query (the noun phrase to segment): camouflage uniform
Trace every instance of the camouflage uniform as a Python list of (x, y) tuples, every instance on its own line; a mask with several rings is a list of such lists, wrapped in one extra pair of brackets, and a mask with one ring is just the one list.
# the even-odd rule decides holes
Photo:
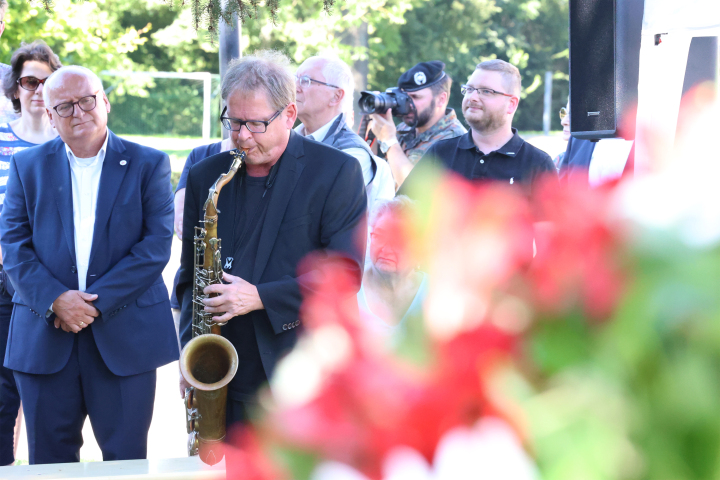
[(399, 124), (397, 128), (399, 143), (405, 154), (414, 166), (429, 148), (436, 141), (458, 137), (466, 133), (467, 129), (458, 120), (454, 109), (447, 108), (444, 116), (434, 125), (420, 135), (416, 135), (416, 131), (413, 128), (410, 133), (404, 134), (401, 132), (410, 130), (410, 127), (403, 123)]

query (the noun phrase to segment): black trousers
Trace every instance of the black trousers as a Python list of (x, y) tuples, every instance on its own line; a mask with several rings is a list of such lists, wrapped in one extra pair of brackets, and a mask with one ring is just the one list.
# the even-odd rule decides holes
[(229, 432), (233, 426), (242, 425), (249, 423), (253, 413), (259, 405), (256, 400), (245, 399), (245, 400), (232, 399), (229, 392), (227, 403), (226, 420), (226, 427)]
[[(12, 298), (5, 287), (6, 283), (0, 280), (0, 336), (0, 466), (7, 465), (14, 462), (14, 431), (20, 405), (20, 397), (12, 370), (5, 368), (2, 364), (4, 360), (8, 338), (9, 326), (13, 307)], [(0, 279), (7, 280), (7, 277), (0, 267)]]

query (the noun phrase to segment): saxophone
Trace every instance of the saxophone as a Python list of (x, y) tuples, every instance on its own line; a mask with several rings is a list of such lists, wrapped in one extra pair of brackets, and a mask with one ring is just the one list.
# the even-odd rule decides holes
[(232, 180), (246, 156), (246, 152), (236, 149), (229, 152), (234, 157), (230, 170), (219, 177), (209, 190), (209, 195), (204, 205), (203, 227), (195, 227), (194, 246), (194, 269), (192, 299), (192, 339), (183, 349), (180, 359), (180, 370), (186, 381), (192, 386), (185, 391), (185, 403), (188, 438), (188, 452), (190, 456), (199, 455), (203, 462), (210, 465), (218, 463), (224, 456), (222, 444), (226, 434), (226, 416), (227, 386), (237, 371), (238, 355), (230, 341), (220, 335), (221, 324), (211, 320), (214, 314), (205, 312), (203, 300), (207, 297), (202, 290), (207, 286), (221, 283), (223, 272), (221, 264), (221, 239), (217, 238), (217, 227), (218, 215), (217, 202), (221, 189)]

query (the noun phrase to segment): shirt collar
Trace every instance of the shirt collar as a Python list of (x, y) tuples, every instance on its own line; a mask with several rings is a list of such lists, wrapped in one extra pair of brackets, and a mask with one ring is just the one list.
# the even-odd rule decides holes
[(296, 132), (304, 136), (310, 137), (318, 142), (322, 142), (325, 138), (327, 136), (328, 132), (333, 124), (338, 118), (338, 117), (343, 114), (339, 114), (334, 117), (327, 123), (316, 131), (311, 134), (307, 134), (304, 124), (302, 124), (296, 128)]
[[(92, 164), (99, 159), (100, 161), (104, 160), (107, 148), (109, 137), (109, 129), (106, 128), (106, 136), (103, 145), (94, 158), (94, 161), (89, 163)], [(78, 160), (79, 158), (74, 154), (66, 142), (65, 144), (65, 148), (67, 156), (70, 162), (81, 164)]]
[[(505, 144), (495, 151), (496, 153), (512, 157), (516, 155), (525, 142), (519, 135), (516, 128), (512, 127), (513, 137)], [(477, 148), (472, 139), (472, 130), (469, 130), (466, 134), (461, 137), (457, 147), (459, 148), (468, 150)]]

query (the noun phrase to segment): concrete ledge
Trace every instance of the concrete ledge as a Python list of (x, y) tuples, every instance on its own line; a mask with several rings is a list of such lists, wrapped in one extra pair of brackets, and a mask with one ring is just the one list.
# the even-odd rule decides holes
[(36, 479), (40, 480), (57, 479), (110, 480), (146, 480), (150, 479), (173, 480), (225, 480), (225, 460), (212, 467), (202, 463), (198, 456), (174, 459), (152, 460), (135, 460), (35, 465), (0, 467), (0, 479), (6, 480), (21, 479)]

